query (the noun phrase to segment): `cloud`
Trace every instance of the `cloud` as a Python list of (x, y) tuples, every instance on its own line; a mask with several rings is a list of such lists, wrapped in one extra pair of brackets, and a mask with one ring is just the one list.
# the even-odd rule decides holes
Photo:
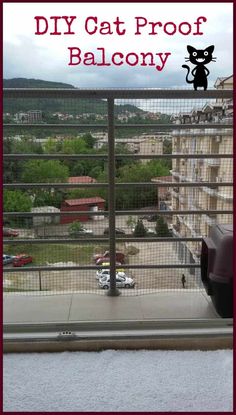
[[(212, 44), (216, 45), (214, 54), (217, 58), (217, 62), (208, 65), (210, 72), (209, 83), (211, 87), (218, 76), (226, 76), (232, 74), (232, 8), (230, 4), (213, 3), (215, 4), (203, 3), (183, 4), (184, 11), (181, 7), (181, 3), (170, 4), (156, 3), (137, 3), (134, 8), (133, 4), (116, 4), (119, 10), (114, 11), (114, 5), (99, 3), (91, 4), (79, 3), (58, 3), (57, 8), (57, 15), (78, 15), (76, 36), (34, 36), (34, 15), (55, 15), (55, 4), (36, 3), (4, 4), (4, 77), (8, 78), (17, 77), (24, 77), (65, 82), (72, 84), (77, 87), (88, 87), (92, 88), (105, 87), (185, 87), (185, 72), (181, 67), (187, 54), (186, 45), (190, 44), (197, 48), (204, 48)], [(125, 65), (104, 67), (79, 65), (72, 67), (68, 66), (69, 56), (67, 46), (80, 47), (83, 52), (96, 52), (97, 47), (105, 47), (109, 60), (111, 53), (118, 51), (125, 53), (135, 51), (135, 53), (146, 52), (158, 53), (171, 52), (163, 71), (159, 72), (153, 67), (132, 66)], [(183, 35), (167, 36), (160, 32), (157, 36), (149, 36), (146, 27), (142, 36), (134, 36), (134, 16), (146, 16), (148, 20), (159, 21), (166, 21), (168, 15), (169, 21), (188, 21), (193, 23), (198, 15), (206, 15), (208, 20), (204, 27), (204, 36)], [(112, 23), (118, 14), (127, 24), (127, 34), (123, 36), (114, 35), (108, 36), (90, 36), (83, 31), (83, 21), (90, 14), (98, 17), (98, 23), (105, 19)]]

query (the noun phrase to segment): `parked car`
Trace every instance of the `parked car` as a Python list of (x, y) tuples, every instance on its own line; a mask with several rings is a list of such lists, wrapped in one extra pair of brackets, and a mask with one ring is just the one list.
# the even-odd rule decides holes
[(174, 236), (174, 231), (173, 233), (174, 227), (175, 226), (171, 223), (168, 227), (170, 236)]
[[(110, 276), (110, 269), (108, 268), (104, 269), (102, 269), (97, 271), (96, 274), (96, 279), (100, 279), (106, 276)], [(117, 269), (116, 267), (116, 271), (117, 273), (124, 272), (124, 269), (123, 268), (119, 268)]]
[(3, 228), (3, 236), (16, 237), (19, 235), (19, 232), (16, 230), (9, 228)]
[(158, 215), (156, 214), (152, 214), (154, 215), (149, 215), (147, 218), (148, 221), (151, 222), (156, 222), (157, 220)]
[[(115, 234), (117, 235), (121, 235), (125, 234), (125, 231), (124, 230), (119, 228), (115, 228)], [(109, 235), (110, 231), (109, 228), (105, 228), (104, 233), (104, 235)]]
[[(117, 288), (134, 288), (135, 286), (135, 281), (131, 278), (125, 275), (125, 273), (121, 272), (123, 273), (118, 273), (116, 276), (116, 284)], [(109, 289), (110, 283), (110, 276), (106, 276), (108, 277), (103, 277), (103, 278), (99, 280), (99, 287), (103, 289)]]
[[(110, 255), (109, 251), (106, 251), (102, 254), (97, 254), (93, 256), (93, 260), (95, 261), (96, 265), (101, 265), (105, 262), (110, 262)], [(116, 261), (122, 263), (120, 264), (125, 263), (125, 256), (123, 252), (117, 251), (116, 254)]]
[(15, 257), (13, 261), (13, 266), (16, 267), (20, 267), (32, 262), (33, 260), (32, 256), (25, 254), (20, 254), (16, 256)]
[(145, 214), (147, 215), (143, 215), (139, 216), (139, 219), (143, 220), (144, 219), (150, 222), (155, 222), (157, 219), (158, 214), (157, 216), (157, 214), (153, 214), (149, 215), (151, 214)]
[(69, 231), (69, 235), (73, 237), (85, 236), (89, 236), (93, 235), (93, 231), (89, 229), (82, 227), (81, 229), (77, 230), (71, 230)]
[(104, 277), (105, 276), (110, 276), (110, 270), (108, 269), (100, 269), (102, 270), (98, 270), (96, 273), (96, 279), (100, 279)]
[(4, 265), (12, 263), (15, 257), (15, 256), (3, 254), (3, 265)]
[(156, 235), (156, 233), (155, 229), (150, 228), (146, 228), (147, 234), (150, 235)]

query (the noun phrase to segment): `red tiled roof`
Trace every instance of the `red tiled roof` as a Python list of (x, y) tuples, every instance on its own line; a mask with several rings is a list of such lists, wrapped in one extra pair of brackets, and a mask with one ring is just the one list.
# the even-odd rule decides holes
[(89, 176), (72, 176), (74, 177), (69, 177), (68, 179), (68, 183), (76, 184), (77, 183), (92, 183), (96, 182), (96, 179), (93, 178)]
[(90, 198), (86, 198), (74, 199), (70, 199), (63, 201), (67, 204), (71, 206), (80, 205), (89, 204), (93, 204), (105, 202), (105, 200), (100, 197), (92, 197)]

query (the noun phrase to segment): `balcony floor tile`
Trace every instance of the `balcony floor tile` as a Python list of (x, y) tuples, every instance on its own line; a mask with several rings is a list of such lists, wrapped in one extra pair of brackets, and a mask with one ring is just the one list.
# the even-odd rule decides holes
[(26, 323), (82, 321), (124, 321), (135, 320), (142, 321), (156, 319), (214, 319), (219, 317), (214, 308), (211, 301), (203, 291), (194, 292), (186, 290), (175, 292), (164, 292), (135, 296), (129, 296), (109, 297), (101, 295), (91, 294), (69, 294), (37, 296), (23, 295), (14, 295), (10, 294), (4, 295), (4, 323)]

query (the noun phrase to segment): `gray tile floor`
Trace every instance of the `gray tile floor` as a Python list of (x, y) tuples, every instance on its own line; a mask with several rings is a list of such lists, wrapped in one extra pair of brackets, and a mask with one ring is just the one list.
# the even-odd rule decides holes
[(156, 319), (187, 319), (191, 318), (196, 319), (212, 319), (219, 318), (209, 298), (204, 291), (200, 291), (194, 292), (190, 290), (175, 292), (164, 292), (135, 296), (129, 296), (109, 297), (104, 295), (90, 294), (72, 294), (44, 295), (4, 294), (3, 311), (3, 315), (4, 323), (31, 323), (48, 322), (103, 321), (118, 321), (137, 320), (142, 321)]

